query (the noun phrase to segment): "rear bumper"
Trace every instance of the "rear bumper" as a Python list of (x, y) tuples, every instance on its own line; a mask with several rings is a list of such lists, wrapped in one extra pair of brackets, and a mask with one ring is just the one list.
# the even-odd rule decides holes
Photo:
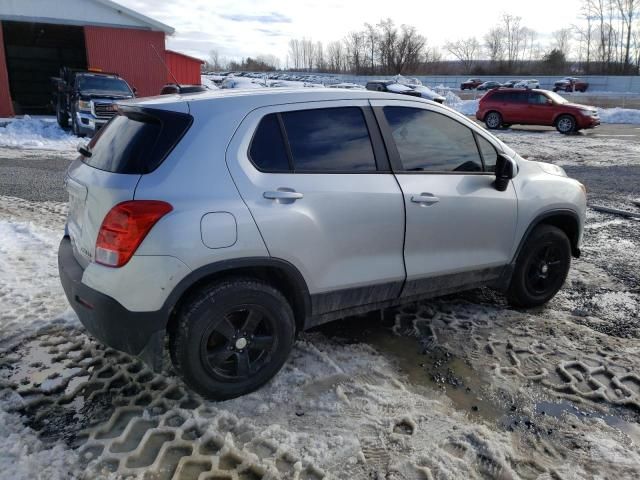
[(166, 315), (164, 311), (150, 312), (131, 312), (114, 299), (82, 283), (83, 269), (74, 257), (70, 237), (64, 236), (59, 246), (58, 257), (59, 276), (68, 301), (89, 333), (105, 345), (140, 358), (156, 370), (161, 369), (165, 335)]

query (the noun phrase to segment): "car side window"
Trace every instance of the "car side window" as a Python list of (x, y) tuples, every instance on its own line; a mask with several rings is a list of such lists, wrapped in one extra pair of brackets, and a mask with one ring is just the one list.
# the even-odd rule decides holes
[(530, 93), (528, 99), (530, 104), (535, 104), (537, 105), (546, 104), (547, 100), (547, 98), (544, 94), (538, 93)]
[(259, 170), (269, 172), (285, 172), (290, 171), (290, 166), (277, 114), (269, 114), (262, 118), (253, 138), (249, 153), (250, 158), (253, 163)]
[(484, 171), (489, 172), (495, 172), (495, 168), (497, 160), (498, 154), (496, 150), (490, 142), (480, 135), (476, 135), (476, 137), (484, 163)]
[(403, 169), (407, 171), (455, 172), (482, 172), (482, 163), (472, 130), (451, 118), (442, 114), (417, 108), (388, 106), (383, 109), (385, 116), (390, 127)]
[(281, 113), (290, 148), (295, 172), (339, 172), (343, 173), (356, 172), (376, 172), (375, 157), (364, 115), (360, 107), (337, 107), (332, 108), (292, 111)]

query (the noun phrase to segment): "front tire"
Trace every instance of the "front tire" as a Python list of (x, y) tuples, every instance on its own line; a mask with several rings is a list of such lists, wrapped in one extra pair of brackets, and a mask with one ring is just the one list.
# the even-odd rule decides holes
[(576, 121), (572, 116), (568, 115), (561, 115), (556, 122), (556, 129), (562, 134), (568, 134), (572, 133), (576, 131)]
[(492, 111), (487, 114), (485, 118), (485, 123), (488, 129), (498, 129), (503, 123), (502, 116), (498, 112)]
[(238, 278), (222, 281), (205, 287), (197, 293), (179, 310), (176, 327), (170, 332), (170, 353), (175, 368), (191, 388), (209, 399), (224, 400), (240, 396), (256, 390), (269, 381), (281, 368), (287, 359), (294, 343), (295, 323), (292, 309), (282, 293), (264, 282), (248, 278)]
[(566, 279), (571, 261), (571, 246), (567, 235), (559, 228), (549, 225), (539, 225), (531, 233), (527, 239), (518, 257), (507, 294), (507, 298), (510, 304), (517, 307), (535, 307), (545, 304), (556, 295)]

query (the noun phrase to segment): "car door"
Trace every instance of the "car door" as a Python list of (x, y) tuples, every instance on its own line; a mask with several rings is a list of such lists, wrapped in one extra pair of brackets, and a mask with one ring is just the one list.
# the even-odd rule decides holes
[(403, 296), (452, 290), (461, 286), (471, 286), (499, 276), (505, 266), (510, 262), (517, 217), (517, 199), (512, 183), (502, 193), (493, 187), (498, 143), (487, 137), (469, 121), (450, 114), (444, 110), (409, 102), (371, 101), (381, 126), (393, 169), (403, 193), (406, 211), (406, 230), (404, 254), (407, 276)]
[(528, 123), (538, 125), (552, 125), (553, 121), (553, 110), (552, 105), (548, 103), (549, 98), (541, 92), (529, 92), (527, 98), (528, 103), (526, 108), (528, 112)]
[(404, 225), (404, 208), (401, 190), (389, 168), (380, 134), (367, 100), (355, 101), (338, 101), (283, 105), (257, 109), (247, 116), (234, 136), (227, 152), (227, 163), (241, 195), (252, 214), (271, 256), (289, 262), (303, 274), (311, 295), (313, 313), (319, 314), (398, 297), (405, 277), (403, 255)]

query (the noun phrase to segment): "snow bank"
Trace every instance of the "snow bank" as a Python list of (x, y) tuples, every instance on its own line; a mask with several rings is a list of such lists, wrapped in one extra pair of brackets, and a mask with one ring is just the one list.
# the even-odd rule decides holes
[(602, 123), (627, 124), (640, 124), (640, 110), (636, 109), (628, 109), (616, 107), (617, 108), (598, 108), (598, 112)]
[(219, 88), (214, 82), (211, 78), (204, 75), (201, 75), (201, 84), (212, 90), (216, 90)]
[(444, 104), (465, 115), (475, 115), (478, 108), (479, 100), (463, 100), (454, 93), (450, 91), (444, 92), (445, 100)]
[(4, 127), (0, 127), (0, 147), (6, 147), (24, 149), (67, 150), (74, 150), (79, 142), (78, 138), (62, 130), (53, 119), (33, 118), (27, 115), (22, 118), (10, 120)]

